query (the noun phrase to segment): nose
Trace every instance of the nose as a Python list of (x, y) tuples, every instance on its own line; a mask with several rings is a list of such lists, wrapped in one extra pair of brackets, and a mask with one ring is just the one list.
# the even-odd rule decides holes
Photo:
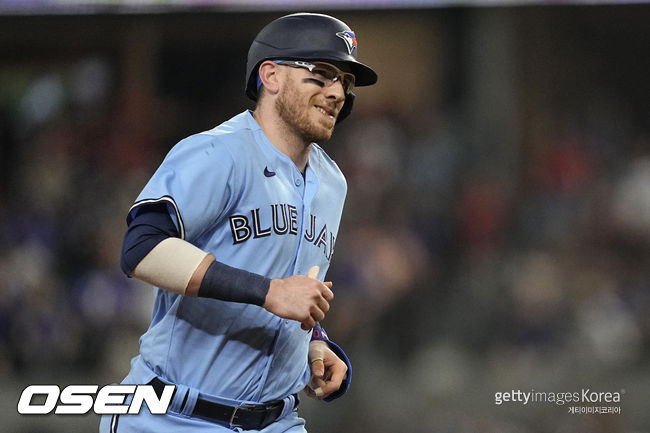
[(326, 97), (329, 99), (335, 99), (337, 102), (345, 100), (345, 93), (341, 81), (337, 80), (330, 86), (325, 88), (326, 92)]

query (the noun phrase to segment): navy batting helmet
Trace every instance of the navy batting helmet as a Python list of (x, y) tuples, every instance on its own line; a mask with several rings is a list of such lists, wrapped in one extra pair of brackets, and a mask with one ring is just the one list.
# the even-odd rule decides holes
[[(261, 63), (266, 60), (279, 60), (335, 61), (347, 64), (355, 77), (355, 86), (367, 86), (376, 83), (377, 75), (371, 67), (357, 61), (358, 52), (356, 37), (353, 31), (343, 22), (328, 15), (312, 13), (297, 13), (278, 18), (267, 25), (260, 31), (251, 45), (248, 54), (246, 72), (246, 95), (255, 102), (258, 97), (258, 70)], [(346, 101), (338, 116), (338, 121), (343, 120), (351, 111), (355, 95), (351, 93), (346, 96)]]

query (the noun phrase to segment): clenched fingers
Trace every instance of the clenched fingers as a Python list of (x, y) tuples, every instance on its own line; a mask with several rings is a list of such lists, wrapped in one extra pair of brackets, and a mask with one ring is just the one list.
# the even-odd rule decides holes
[(269, 288), (264, 305), (265, 309), (283, 318), (299, 321), (303, 329), (308, 330), (312, 328), (317, 321), (323, 320), (330, 307), (329, 302), (334, 298), (331, 282), (321, 282), (313, 278), (302, 276), (293, 276), (282, 279), (273, 279)]
[(323, 297), (329, 302), (331, 302), (334, 298), (334, 294), (331, 289), (333, 285), (332, 281), (327, 281), (322, 284), (326, 287), (325, 288), (322, 292)]

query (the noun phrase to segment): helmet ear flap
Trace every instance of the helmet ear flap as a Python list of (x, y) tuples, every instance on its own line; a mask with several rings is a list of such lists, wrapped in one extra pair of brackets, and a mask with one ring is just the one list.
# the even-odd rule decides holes
[(339, 112), (337, 119), (337, 124), (343, 121), (347, 117), (348, 117), (352, 110), (354, 102), (355, 97), (354, 93), (351, 92), (346, 95), (344, 104)]

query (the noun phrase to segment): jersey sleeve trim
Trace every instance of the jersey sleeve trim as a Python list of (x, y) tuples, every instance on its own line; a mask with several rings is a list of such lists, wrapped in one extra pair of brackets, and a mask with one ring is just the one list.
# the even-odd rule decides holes
[(135, 202), (128, 211), (127, 222), (128, 224), (134, 217), (134, 210), (135, 210), (142, 205), (146, 204), (161, 203), (166, 203), (170, 205), (174, 211), (178, 225), (179, 233), (181, 239), (185, 240), (185, 236), (186, 237), (184, 224), (178, 206), (175, 201), (171, 196), (163, 196), (156, 199), (145, 199)]

